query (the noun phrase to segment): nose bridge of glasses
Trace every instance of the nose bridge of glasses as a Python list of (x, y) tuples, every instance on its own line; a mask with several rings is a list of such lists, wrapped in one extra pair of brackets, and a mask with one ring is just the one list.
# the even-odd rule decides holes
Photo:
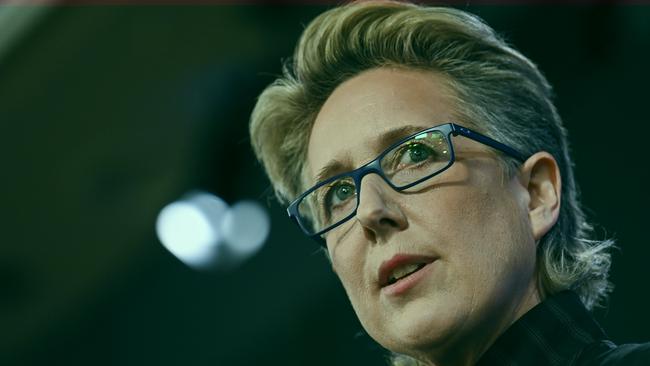
[(397, 202), (397, 197), (392, 196), (393, 193), (398, 194), (384, 176), (378, 172), (372, 172), (376, 174), (365, 174), (358, 189), (357, 206), (355, 214), (357, 222), (361, 223), (362, 226), (376, 233), (380, 228), (380, 222), (389, 222), (384, 219), (389, 219), (392, 223), (396, 215), (395, 206), (399, 204)]
[(357, 189), (358, 199), (358, 205), (360, 209), (362, 207), (360, 206), (375, 205), (379, 203), (383, 205), (385, 203), (387, 192), (394, 190), (387, 178), (382, 174), (380, 170), (372, 170), (360, 177)]
[[(392, 188), (392, 185), (386, 176), (385, 176), (381, 167), (381, 163), (380, 159), (376, 159), (365, 166), (359, 171), (357, 177), (356, 176), (357, 194), (360, 195), (363, 190), (361, 189), (365, 179), (367, 182), (374, 182), (375, 180), (384, 182), (384, 184)], [(373, 177), (368, 181), (366, 180), (368, 177)]]

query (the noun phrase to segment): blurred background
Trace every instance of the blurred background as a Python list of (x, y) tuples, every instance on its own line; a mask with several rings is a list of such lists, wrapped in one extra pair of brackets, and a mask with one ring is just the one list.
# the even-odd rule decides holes
[[(304, 25), (328, 5), (248, 5), (140, 6), (0, 6), (0, 149), (2, 160), (2, 209), (0, 249), (0, 365), (384, 365), (385, 353), (362, 330), (340, 286), (323, 256), (286, 218), (249, 146), (247, 120), (260, 91), (280, 73), (282, 60), (289, 57)], [(494, 6), (465, 4), (457, 6), (477, 13), (540, 66), (556, 89), (557, 105), (570, 134), (583, 200), (600, 237), (616, 237), (620, 249), (615, 252), (611, 278), (616, 285), (607, 307), (595, 313), (615, 342), (650, 341), (650, 298), (647, 293), (649, 244), (644, 229), (648, 219), (648, 87), (650, 83), (650, 6)], [(269, 237), (257, 253), (232, 270), (196, 271), (172, 255), (156, 237), (156, 219), (162, 208), (193, 190), (212, 192), (231, 205), (242, 200), (256, 201), (268, 214), (271, 223)]]

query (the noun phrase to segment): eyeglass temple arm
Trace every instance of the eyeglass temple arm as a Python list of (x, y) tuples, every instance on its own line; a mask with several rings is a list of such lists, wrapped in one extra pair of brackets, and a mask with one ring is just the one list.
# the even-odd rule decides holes
[(516, 150), (491, 138), (474, 131), (465, 127), (460, 126), (452, 123), (452, 132), (454, 136), (461, 135), (484, 144), (488, 146), (492, 147), (523, 162), (527, 160), (525, 156)]

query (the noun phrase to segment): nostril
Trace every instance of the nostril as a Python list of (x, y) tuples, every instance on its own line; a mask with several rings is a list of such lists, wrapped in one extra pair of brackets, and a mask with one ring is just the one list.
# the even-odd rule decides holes
[(399, 227), (398, 223), (392, 219), (383, 217), (379, 221), (379, 225), (382, 226), (388, 226), (395, 227), (393, 228)]
[(371, 243), (376, 243), (377, 239), (376, 232), (372, 229), (366, 226), (362, 226), (363, 233), (366, 240)]

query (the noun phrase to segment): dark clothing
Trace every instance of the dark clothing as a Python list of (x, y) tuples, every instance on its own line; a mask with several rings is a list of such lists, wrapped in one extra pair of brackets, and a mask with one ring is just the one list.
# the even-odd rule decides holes
[(608, 340), (606, 335), (587, 310), (574, 292), (565, 291), (547, 299), (532, 309), (513, 324), (497, 340), (480, 359), (476, 366), (590, 366), (595, 365), (614, 366), (623, 365), (627, 366), (650, 365), (650, 343), (617, 345)]

